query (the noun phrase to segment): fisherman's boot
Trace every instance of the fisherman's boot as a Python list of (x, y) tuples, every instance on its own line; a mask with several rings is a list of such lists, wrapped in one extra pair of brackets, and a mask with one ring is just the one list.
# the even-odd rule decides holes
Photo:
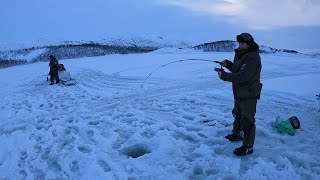
[(233, 152), (234, 154), (238, 156), (244, 156), (250, 154), (254, 153), (253, 152), (253, 148), (249, 148), (248, 146), (242, 146), (238, 148), (236, 148)]

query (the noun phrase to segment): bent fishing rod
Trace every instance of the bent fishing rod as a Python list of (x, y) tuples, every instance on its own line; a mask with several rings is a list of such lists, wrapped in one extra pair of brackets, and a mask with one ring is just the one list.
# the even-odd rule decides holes
[[(186, 59), (178, 60), (165, 64), (164, 64), (160, 66), (154, 70), (145, 78), (140, 87), (142, 88), (144, 83), (145, 83), (148, 78), (155, 72), (160, 69), (166, 66), (176, 63), (184, 62), (189, 61), (200, 61), (209, 62), (216, 63), (220, 65), (221, 65), (221, 62), (219, 61), (214, 60), (202, 59), (198, 59), (194, 58), (192, 59)], [(222, 69), (222, 67), (219, 68)]]

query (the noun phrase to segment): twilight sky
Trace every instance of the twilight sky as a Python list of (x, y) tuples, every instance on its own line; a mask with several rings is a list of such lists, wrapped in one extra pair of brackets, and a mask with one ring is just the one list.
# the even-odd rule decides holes
[(303, 48), (320, 49), (320, 0), (314, 0), (27, 0), (2, 0), (0, 8), (0, 43), (10, 43), (27, 41), (46, 40), (96, 40), (113, 37), (136, 35), (147, 35), (166, 36), (172, 39), (199, 41), (212, 41), (228, 39), (235, 39), (235, 35), (245, 32), (251, 33), (259, 44), (280, 48), (305, 49)]

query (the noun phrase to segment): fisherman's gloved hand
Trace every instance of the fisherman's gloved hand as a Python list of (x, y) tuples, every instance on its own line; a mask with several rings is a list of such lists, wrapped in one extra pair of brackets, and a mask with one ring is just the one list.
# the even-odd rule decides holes
[(220, 61), (220, 65), (224, 67), (229, 67), (227, 66), (231, 67), (233, 65), (232, 61), (231, 61), (227, 59), (223, 60), (221, 63)]
[(221, 79), (222, 73), (225, 71), (217, 71), (218, 73), (219, 78)]
[(226, 59), (224, 60), (220, 63), (221, 66), (226, 67), (227, 67), (228, 63), (229, 60)]
[(224, 69), (220, 68), (216, 68), (214, 69), (218, 74), (219, 78), (221, 79), (222, 74), (224, 71)]

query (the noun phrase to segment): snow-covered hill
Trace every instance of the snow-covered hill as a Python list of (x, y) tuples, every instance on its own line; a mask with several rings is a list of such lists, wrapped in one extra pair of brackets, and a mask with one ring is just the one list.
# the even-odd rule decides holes
[(124, 37), (104, 39), (99, 41), (57, 41), (55, 42), (51, 41), (47, 41), (23, 44), (23, 43), (15, 46), (11, 46), (10, 50), (6, 46), (2, 45), (2, 50), (0, 50), (0, 67), (8, 67), (16, 65), (24, 64), (42, 61), (48, 61), (48, 56), (53, 54), (59, 59), (71, 59), (83, 57), (103, 56), (109, 54), (122, 54), (143, 53), (152, 51), (163, 48), (170, 48), (174, 47), (182, 49), (183, 48), (189, 48), (192, 46), (185, 42), (167, 39), (169, 38), (159, 36), (155, 37), (147, 36), (149, 37), (138, 37), (133, 36), (129, 37)]
[[(240, 158), (233, 155), (232, 150), (242, 143), (231, 143), (223, 137), (231, 131), (233, 119), (231, 112), (233, 105), (233, 98), (230, 84), (221, 81), (213, 70), (216, 65), (207, 62), (193, 61), (173, 64), (160, 69), (144, 82), (145, 78), (155, 69), (164, 64), (180, 59), (195, 58), (220, 60), (225, 58), (232, 59), (234, 53), (205, 53), (198, 51), (191, 52), (168, 49), (170, 55), (160, 50), (144, 54), (113, 55), (65, 60), (60, 61), (77, 81), (77, 85), (68, 87), (61, 85), (49, 86), (46, 77), (48, 70), (48, 62), (42, 62), (0, 69), (0, 116), (0, 179), (320, 179), (319, 134), (320, 116), (315, 96), (320, 89), (319, 59), (298, 56), (294, 58), (281, 54), (262, 54), (263, 69), (262, 74), (262, 82), (264, 86), (261, 99), (258, 103), (256, 119), (257, 131), (255, 149), (252, 155)], [(301, 129), (293, 136), (278, 133), (271, 125), (277, 116), (288, 118), (294, 115), (301, 120)], [(204, 124), (203, 120), (210, 120), (209, 124)]]
[[(161, 49), (162, 52), (174, 49), (174, 53), (178, 49), (188, 51), (191, 49), (207, 52), (232, 52), (238, 46), (237, 42), (228, 40), (206, 43), (197, 45), (193, 42), (187, 42), (168, 39), (170, 38), (159, 36), (138, 37), (131, 36), (133, 37), (124, 37), (104, 39), (99, 41), (69, 41), (43, 42), (29, 43), (29, 45), (21, 45), (8, 49), (3, 47), (0, 51), (0, 67), (11, 67), (9, 66), (24, 64), (42, 61), (48, 61), (48, 55), (54, 54), (59, 59), (71, 59), (85, 57), (103, 56), (110, 54), (121, 54), (144, 53)], [(320, 57), (315, 53), (300, 53), (294, 50), (279, 49), (263, 46), (261, 46), (260, 51), (261, 53), (270, 54), (289, 54), (314, 57)]]
[[(219, 41), (201, 44), (194, 47), (195, 49), (202, 50), (205, 52), (231, 52), (238, 47), (238, 42), (229, 40), (221, 40), (223, 41)], [(278, 49), (261, 45), (260, 48), (260, 53), (271, 54), (281, 53), (294, 54), (299, 54), (299, 52), (294, 50), (280, 49)]]

